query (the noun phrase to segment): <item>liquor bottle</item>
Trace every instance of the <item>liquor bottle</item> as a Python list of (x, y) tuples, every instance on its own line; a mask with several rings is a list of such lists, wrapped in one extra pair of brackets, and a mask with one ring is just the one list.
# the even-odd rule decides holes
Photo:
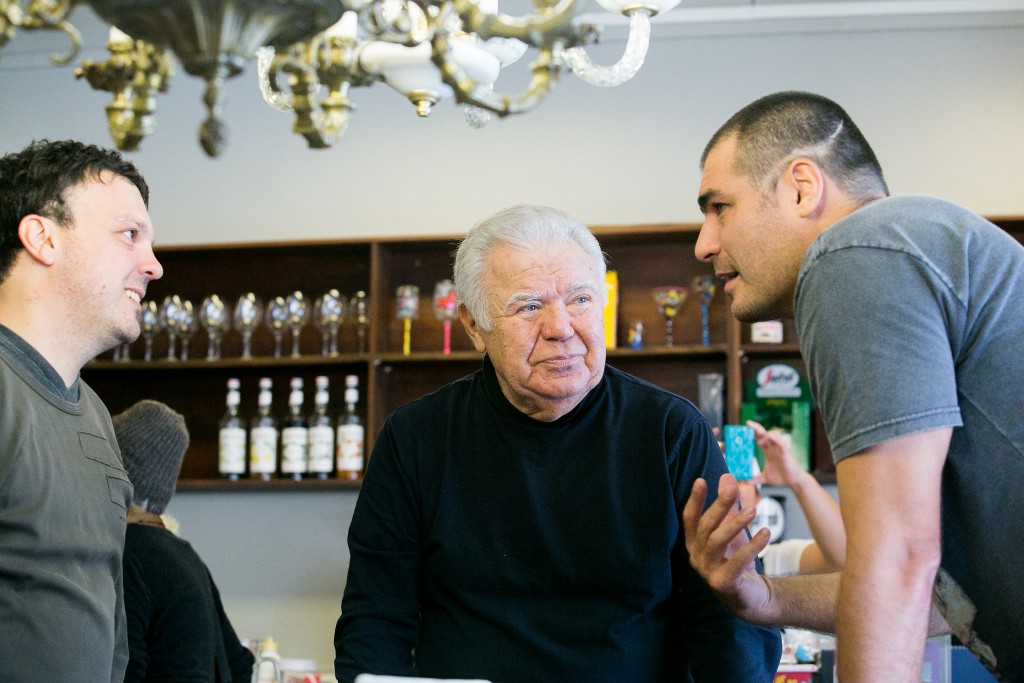
[(308, 464), (308, 432), (306, 418), (302, 413), (303, 401), (303, 379), (297, 377), (292, 379), (290, 385), (291, 389), (288, 402), (289, 412), (282, 424), (281, 437), (282, 454), (281, 463), (281, 476), (299, 481), (306, 475)]
[(354, 481), (361, 477), (364, 464), (364, 429), (362, 421), (356, 411), (356, 406), (358, 402), (358, 376), (349, 374), (346, 378), (346, 387), (344, 397), (346, 405), (345, 411), (339, 418), (336, 432), (337, 472), (339, 478)]
[(226, 412), (220, 423), (218, 469), (219, 477), (235, 481), (240, 479), (245, 474), (246, 460), (246, 432), (243, 422), (239, 416), (238, 411), (240, 400), (240, 381), (236, 377), (227, 380)]
[(325, 376), (317, 376), (316, 381), (315, 408), (308, 421), (308, 468), (309, 476), (318, 479), (327, 479), (333, 476), (335, 463), (334, 435), (334, 427), (332, 418), (328, 415), (329, 391), (329, 379)]
[(272, 379), (262, 377), (259, 383), (260, 391), (258, 398), (258, 413), (252, 420), (250, 430), (250, 476), (267, 481), (272, 479), (277, 469), (277, 453), (278, 433), (277, 422), (271, 414), (272, 394)]

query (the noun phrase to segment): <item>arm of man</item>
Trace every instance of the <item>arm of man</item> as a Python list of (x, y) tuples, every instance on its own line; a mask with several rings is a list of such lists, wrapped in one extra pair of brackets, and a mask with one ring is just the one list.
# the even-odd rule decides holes
[(886, 680), (914, 681), (919, 674), (931, 611), (931, 592), (940, 558), (940, 494), (941, 474), (953, 429), (944, 427), (887, 440), (839, 461), (837, 471), (843, 517), (849, 537), (847, 562), (842, 578), (837, 615), (839, 650), (839, 678), (846, 682)]
[(734, 476), (725, 473), (719, 481), (719, 496), (702, 515), (707, 493), (707, 482), (698, 478), (683, 512), (686, 545), (692, 565), (723, 602), (742, 618), (757, 624), (795, 626), (827, 632), (835, 632), (835, 607), (839, 590), (839, 574), (799, 575), (767, 578), (756, 571), (755, 559), (768, 543), (770, 535), (767, 529), (761, 529), (748, 541), (745, 530), (753, 518), (754, 508), (737, 509), (738, 486)]
[[(695, 570), (687, 555), (684, 539), (679, 538), (673, 554), (673, 580), (675, 599), (680, 607), (685, 648), (688, 654), (690, 674), (696, 683), (751, 683), (771, 680), (777, 668), (781, 653), (781, 640), (778, 630), (764, 625), (755, 625), (739, 618), (722, 604)], [(690, 455), (682, 461), (687, 463), (685, 474), (679, 479), (686, 484), (677, 492), (677, 506), (683, 506), (684, 497), (691, 492), (695, 477), (721, 476), (727, 470), (715, 436), (706, 428), (694, 430), (691, 443), (681, 450)]]
[[(836, 607), (839, 597), (841, 573), (767, 578), (757, 574), (753, 560), (769, 541), (768, 530), (762, 530), (748, 541), (744, 530), (752, 518), (753, 510), (737, 512), (734, 505), (738, 495), (735, 480), (731, 475), (723, 475), (719, 498), (702, 514), (707, 492), (707, 482), (697, 480), (683, 513), (686, 543), (692, 565), (715, 592), (734, 612), (753, 623), (787, 625), (832, 633), (836, 631)], [(929, 614), (928, 636), (949, 634), (949, 627), (933, 605)]]
[(765, 457), (765, 468), (761, 479), (768, 485), (785, 486), (792, 490), (806, 518), (815, 542), (806, 548), (801, 556), (799, 569), (800, 573), (821, 573), (840, 570), (845, 563), (846, 535), (838, 503), (818, 482), (812, 474), (804, 469), (795, 461), (789, 448), (778, 433), (765, 430), (763, 426), (752, 420), (746, 424), (754, 429), (755, 438)]
[(350, 561), (342, 603), (342, 613), (337, 623), (334, 640), (336, 650), (335, 669), (339, 682), (348, 683), (361, 673), (406, 676), (414, 676), (413, 651), (419, 632), (419, 580), (420, 554), (413, 487), (399, 457), (399, 447), (391, 424), (387, 421), (377, 440), (369, 461), (348, 533)]

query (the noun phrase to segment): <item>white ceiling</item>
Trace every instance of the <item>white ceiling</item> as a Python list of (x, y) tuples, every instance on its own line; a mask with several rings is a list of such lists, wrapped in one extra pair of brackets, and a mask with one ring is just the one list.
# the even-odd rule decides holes
[[(676, 8), (656, 17), (653, 39), (674, 35), (698, 34), (705, 35), (746, 33), (872, 30), (902, 30), (991, 26), (1024, 26), (1024, 0), (682, 0)], [(625, 20), (602, 11), (586, 15), (588, 20), (610, 27), (625, 25)]]
[[(677, 7), (653, 18), (652, 41), (695, 35), (703, 36), (800, 32), (804, 33), (867, 30), (920, 30), (1004, 26), (1024, 26), (1024, 0), (682, 0)], [(49, 67), (50, 52), (66, 53), (69, 45), (67, 37), (55, 31), (19, 31), (0, 53), (0, 69), (36, 69)], [(75, 65), (83, 58), (105, 59), (106, 25), (97, 18), (89, 7), (81, 4), (73, 12), (69, 21), (82, 32), (84, 47)], [(600, 10), (595, 0), (589, 0), (596, 10), (583, 13), (584, 20), (604, 27), (604, 39), (609, 42), (624, 39), (627, 25), (626, 18)], [(500, 0), (501, 11), (514, 15), (525, 13), (531, 5), (530, 0)]]

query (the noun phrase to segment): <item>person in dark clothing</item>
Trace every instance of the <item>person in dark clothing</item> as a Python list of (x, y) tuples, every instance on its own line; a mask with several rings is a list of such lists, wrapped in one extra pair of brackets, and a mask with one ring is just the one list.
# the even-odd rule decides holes
[(252, 653), (242, 645), (224, 611), (218, 590), (208, 569), (191, 545), (165, 528), (161, 515), (170, 499), (190, 437), (182, 416), (158, 401), (142, 400), (112, 419), (122, 457), (135, 491), (126, 533), (123, 571), (129, 654), (126, 683), (138, 681), (188, 683), (250, 682), (254, 660)]
[(459, 248), (454, 269), (460, 316), (477, 349), (485, 353), (482, 369), (390, 414), (374, 446), (349, 531), (350, 566), (335, 638), (337, 678), (344, 683), (363, 673), (526, 683), (530, 681), (759, 683), (772, 680), (782, 650), (778, 630), (748, 624), (732, 615), (691, 568), (681, 533), (680, 513), (694, 480), (728, 471), (710, 426), (691, 402), (606, 365), (603, 324), (605, 265), (599, 244), (586, 226), (557, 210), (517, 205), (474, 226)]

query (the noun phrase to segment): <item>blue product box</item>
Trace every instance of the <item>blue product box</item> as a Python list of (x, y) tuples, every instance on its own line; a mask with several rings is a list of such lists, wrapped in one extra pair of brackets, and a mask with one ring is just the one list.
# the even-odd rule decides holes
[(755, 447), (754, 440), (754, 432), (752, 428), (742, 425), (726, 425), (724, 430), (725, 458), (728, 469), (737, 479), (744, 480), (753, 478), (754, 474), (753, 467)]

